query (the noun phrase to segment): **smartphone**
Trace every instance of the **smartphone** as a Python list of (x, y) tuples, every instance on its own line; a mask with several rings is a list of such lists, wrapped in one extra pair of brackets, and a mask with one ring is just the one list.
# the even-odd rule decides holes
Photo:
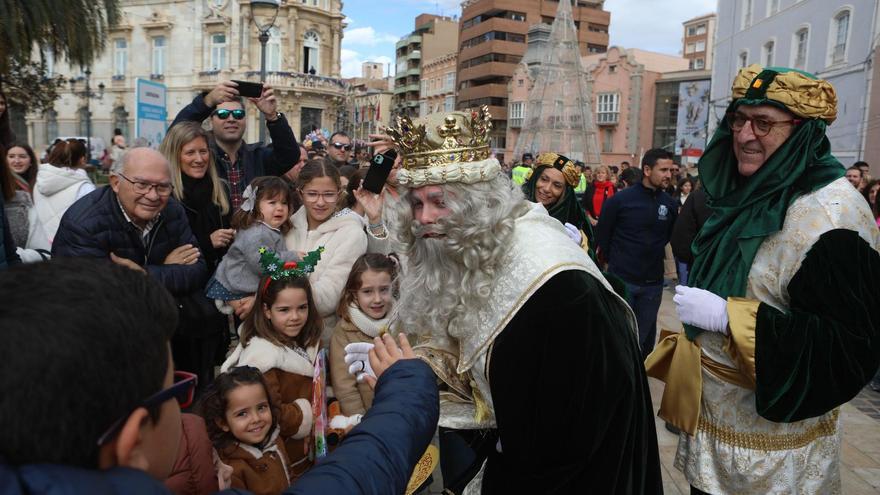
[(263, 84), (237, 80), (231, 80), (238, 85), (237, 89), (238, 89), (240, 95), (244, 97), (258, 98), (261, 96), (263, 89)]
[(372, 162), (362, 183), (363, 188), (376, 194), (381, 193), (387, 179), (390, 174), (397, 156), (397, 151), (390, 149), (381, 154), (378, 154), (373, 157)]

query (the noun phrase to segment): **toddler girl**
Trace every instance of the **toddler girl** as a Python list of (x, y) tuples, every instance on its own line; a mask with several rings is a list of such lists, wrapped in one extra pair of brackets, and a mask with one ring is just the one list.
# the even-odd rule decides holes
[(276, 495), (291, 485), (287, 467), (288, 459), (283, 443), (280, 438), (276, 412), (265, 382), (259, 370), (248, 366), (232, 368), (216, 377), (201, 400), (200, 411), (205, 420), (209, 435), (222, 462), (232, 467), (231, 487), (245, 489), (257, 495)]
[(316, 310), (307, 277), (320, 257), (320, 249), (305, 256), (301, 263), (283, 262), (270, 251), (261, 247), (261, 262), (266, 274), (259, 284), (253, 309), (240, 328), (240, 342), (221, 367), (222, 372), (236, 366), (253, 366), (263, 372), (271, 399), (279, 408), (278, 422), (281, 436), (289, 456), (291, 482), (299, 477), (309, 466), (307, 441), (313, 426), (311, 399), (314, 368), (323, 323)]
[(340, 319), (331, 336), (329, 361), (331, 381), (335, 395), (339, 401), (342, 414), (348, 416), (364, 414), (373, 402), (373, 390), (365, 383), (358, 383), (353, 375), (349, 373), (349, 366), (344, 361), (346, 345), (355, 342), (373, 343), (373, 338), (388, 330), (390, 320), (397, 269), (394, 258), (380, 254), (371, 253), (360, 256), (356, 261), (350, 273), (337, 312)]
[(297, 253), (285, 250), (283, 235), (291, 229), (289, 205), (293, 203), (293, 192), (283, 180), (277, 177), (257, 177), (245, 190), (241, 206), (235, 213), (231, 221), (231, 227), (237, 230), (234, 241), (218, 267), (207, 288), (207, 297), (222, 301), (238, 300), (255, 294), (260, 278), (260, 257), (259, 248), (266, 247), (274, 251), (285, 261), (299, 260)]

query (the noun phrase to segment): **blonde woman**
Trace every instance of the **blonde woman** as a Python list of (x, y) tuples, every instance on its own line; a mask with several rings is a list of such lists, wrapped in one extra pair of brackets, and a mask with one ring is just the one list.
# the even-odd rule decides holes
[(616, 192), (615, 181), (608, 166), (604, 165), (599, 165), (593, 175), (593, 180), (587, 188), (582, 198), (582, 204), (587, 214), (591, 225), (595, 227), (601, 212), (602, 204)]
[[(231, 212), (228, 186), (218, 176), (210, 151), (207, 133), (196, 122), (180, 122), (169, 130), (160, 146), (160, 151), (170, 162), (174, 196), (184, 207), (192, 231), (199, 245), (187, 249), (197, 249), (208, 266), (209, 278), (213, 274), (234, 237), (234, 230), (229, 228)], [(180, 310), (180, 322), (172, 343), (175, 362), (179, 368), (197, 373), (199, 377), (199, 388), (205, 387), (212, 379), (215, 362), (225, 357), (215, 355), (215, 351), (226, 338), (227, 319), (204, 294), (204, 290), (200, 289), (194, 293), (177, 299)]]

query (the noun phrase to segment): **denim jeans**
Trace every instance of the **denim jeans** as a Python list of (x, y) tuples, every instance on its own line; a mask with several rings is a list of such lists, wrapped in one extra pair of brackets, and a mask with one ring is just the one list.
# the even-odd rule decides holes
[(657, 332), (657, 317), (662, 298), (662, 284), (644, 286), (626, 283), (628, 297), (627, 301), (633, 310), (638, 324), (639, 342), (643, 361), (654, 348)]

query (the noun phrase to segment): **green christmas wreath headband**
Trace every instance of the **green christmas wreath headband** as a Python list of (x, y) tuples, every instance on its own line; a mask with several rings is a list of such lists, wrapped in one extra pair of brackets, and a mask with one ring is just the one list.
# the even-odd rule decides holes
[(300, 262), (290, 261), (286, 262), (280, 259), (275, 252), (265, 247), (259, 247), (261, 269), (266, 279), (261, 289), (263, 296), (272, 280), (278, 281), (285, 278), (302, 277), (306, 276), (314, 271), (324, 249), (323, 245), (317, 249), (306, 254)]

